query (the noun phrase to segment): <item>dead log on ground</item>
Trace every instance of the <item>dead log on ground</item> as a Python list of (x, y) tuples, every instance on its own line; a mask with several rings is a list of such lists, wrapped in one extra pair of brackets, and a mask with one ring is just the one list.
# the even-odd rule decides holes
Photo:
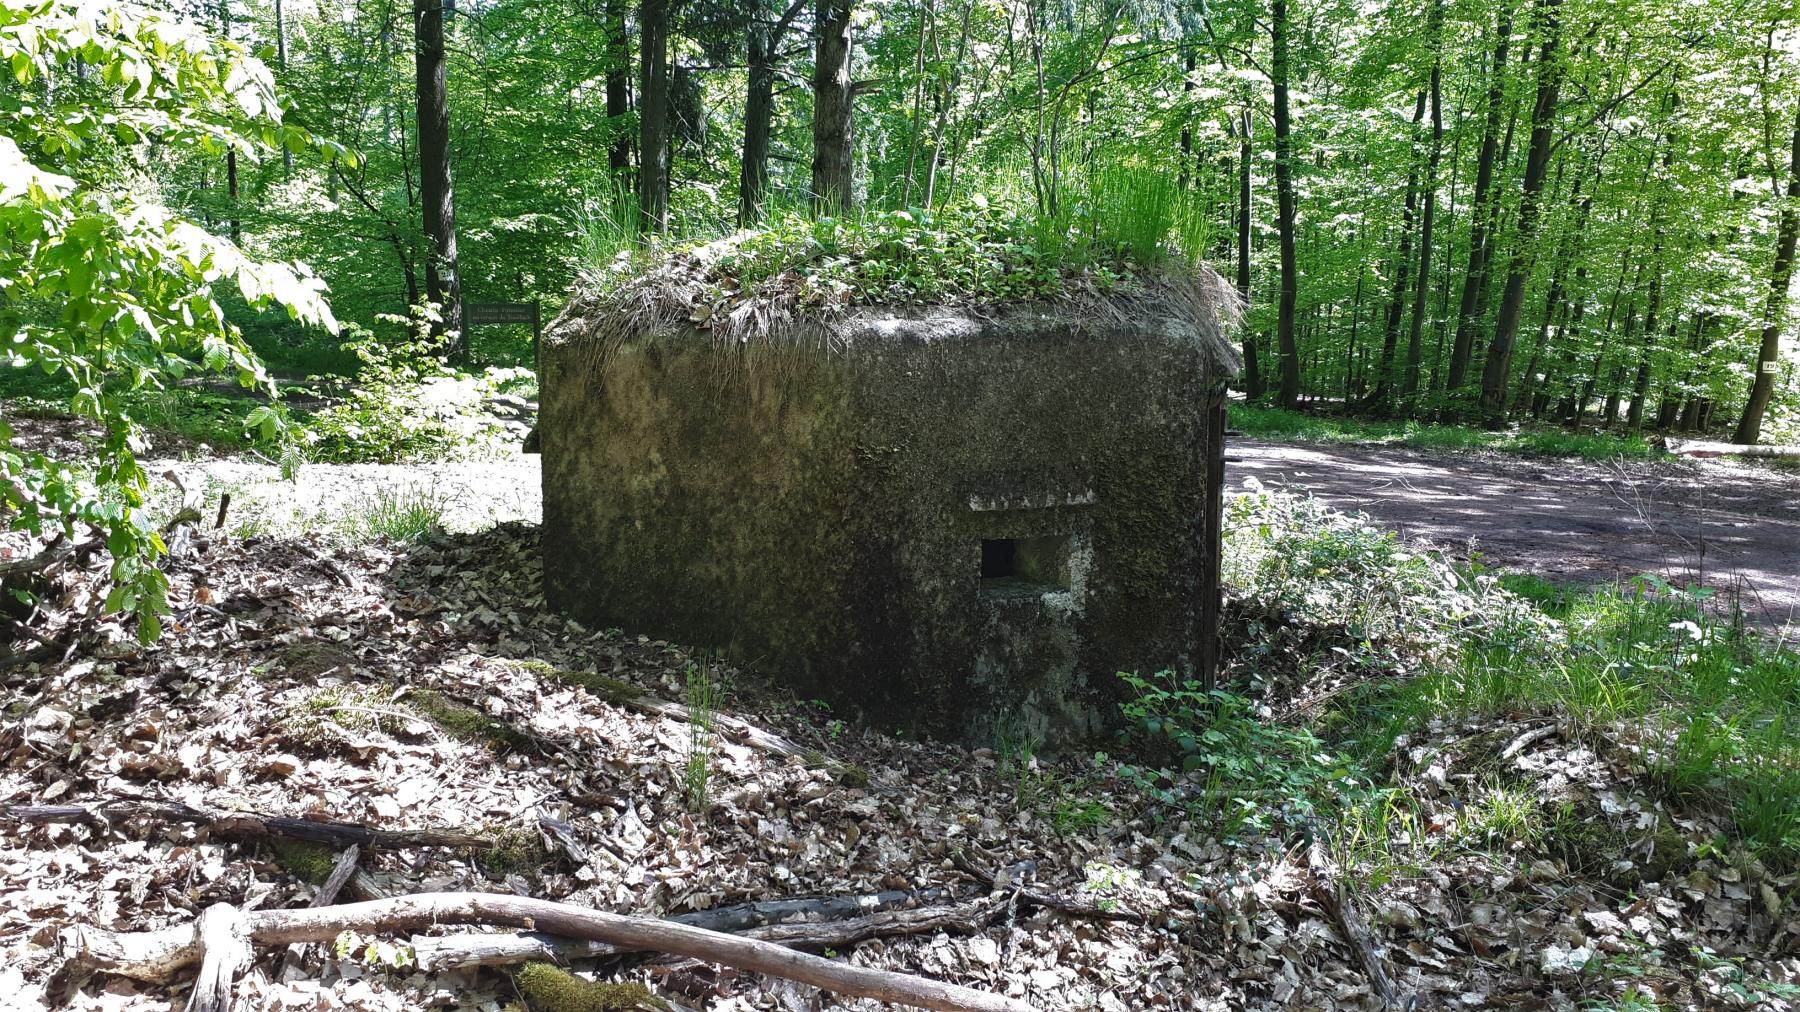
[[(332, 905), (339, 894), (355, 875), (360, 854), (359, 848), (353, 845), (339, 854), (329, 875), (316, 891), (308, 906), (321, 907)], [(283, 969), (296, 963), (305, 954), (305, 945), (297, 943), (289, 946), (282, 962)], [(277, 979), (283, 976), (278, 972)]]
[[(981, 867), (960, 850), (952, 856), (952, 862), (956, 867), (975, 878), (988, 888), (1011, 888), (1016, 889), (1019, 900), (1025, 904), (1053, 910), (1073, 916), (1138, 924), (1144, 923), (1144, 915), (1114, 906), (1105, 906), (1018, 886), (1012, 886), (998, 880), (995, 874)], [(1016, 880), (1023, 877), (1020, 872), (1028, 866), (1035, 872), (1035, 862), (1020, 862), (1005, 870), (1006, 880)]]
[(1387, 1009), (1411, 1009), (1417, 1006), (1417, 995), (1403, 999), (1372, 934), (1349, 892), (1331, 873), (1330, 863), (1316, 839), (1308, 846), (1307, 857), (1313, 898), (1332, 919), (1344, 940), (1356, 954), (1369, 980), (1372, 989)]
[[(952, 889), (936, 887), (915, 892), (893, 891), (865, 895), (754, 902), (671, 916), (668, 921), (720, 932), (739, 933), (795, 948), (810, 949), (842, 948), (867, 939), (945, 930), (977, 931), (987, 923), (973, 916), (978, 910), (930, 905), (954, 898)], [(512, 964), (536, 959), (565, 964), (573, 960), (619, 955), (627, 951), (615, 945), (557, 937), (540, 932), (470, 933), (445, 936), (415, 936), (411, 941), (419, 966), (426, 971)]]
[[(142, 933), (114, 933), (80, 925), (66, 929), (58, 938), (58, 952), (75, 968), (165, 984), (186, 967), (202, 962), (206, 984), (232, 978), (242, 964), (237, 938), (263, 945), (329, 941), (348, 929), (365, 933), (417, 932), (438, 924), (484, 924), (529, 929), (563, 937), (603, 942), (636, 950), (664, 952), (800, 982), (839, 994), (946, 1012), (1027, 1012), (1033, 1007), (1023, 1001), (940, 981), (838, 962), (764, 941), (661, 920), (622, 915), (526, 897), (479, 893), (426, 893), (385, 900), (328, 907), (240, 912), (223, 903), (208, 910), (211, 915), (191, 924)], [(217, 1006), (199, 1004), (203, 996), (197, 984), (192, 1012), (213, 1012)], [(219, 942), (219, 923), (230, 924), (230, 932)]]
[(77, 804), (41, 806), (17, 805), (0, 809), (0, 820), (25, 824), (76, 823), (107, 827), (119, 821), (136, 818), (205, 826), (210, 834), (223, 838), (244, 839), (285, 838), (327, 845), (337, 850), (352, 846), (368, 849), (394, 849), (418, 847), (442, 847), (488, 849), (494, 845), (490, 838), (446, 830), (385, 830), (354, 823), (276, 816), (193, 807), (184, 803), (145, 798), (124, 797)]

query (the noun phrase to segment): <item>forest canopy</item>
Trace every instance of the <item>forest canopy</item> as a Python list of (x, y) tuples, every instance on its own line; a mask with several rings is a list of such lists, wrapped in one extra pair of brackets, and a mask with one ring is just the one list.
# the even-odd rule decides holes
[[(646, 229), (698, 242), (839, 193), (852, 212), (969, 210), (978, 198), (1036, 229), (1079, 229), (1080, 221), (1138, 222), (1144, 201), (1169, 206), (1167, 229), (1239, 282), (1249, 301), (1247, 393), (1348, 400), (1381, 413), (1560, 416), (1640, 427), (1732, 427), (1757, 378), (1791, 401), (1793, 372), (1764, 336), (1786, 323), (1800, 90), (1792, 3), (1442, 2), (1384, 4), (1044, 2), (462, 4), (445, 23), (449, 121), (463, 297), (561, 300), (573, 277)], [(411, 10), (402, 4), (308, 5), (230, 5), (231, 32), (287, 52), (283, 81), (309, 127), (356, 147), (368, 160), (354, 172), (259, 167), (242, 200), (249, 231), (328, 276), (347, 318), (402, 310), (431, 260), (420, 211)], [(843, 101), (848, 186), (832, 182), (831, 125), (813, 114)], [(185, 165), (174, 176), (220, 216), (217, 166)]]
[[(440, 302), (454, 330), (464, 301), (562, 301), (574, 280), (650, 232), (697, 243), (792, 212), (968, 214), (980, 204), (1038, 238), (1146, 226), (1234, 278), (1248, 301), (1246, 393), (1284, 403), (1331, 398), (1380, 414), (1546, 419), (1661, 429), (1739, 428), (1746, 409), (1789, 432), (1795, 378), (1780, 339), (1788, 323), (1800, 130), (1800, 51), (1792, 2), (1422, 0), (1394, 4), (999, 0), (731, 3), (685, 0), (429, 4), (229, 0), (168, 5), (213, 34), (270, 56), (292, 122), (361, 154), (357, 163), (271, 157), (233, 168), (219, 151), (193, 147), (144, 165), (165, 199), (265, 256), (307, 262), (330, 284), (340, 316), (366, 325), (425, 301)], [(274, 356), (348, 367), (328, 346), (296, 357), (292, 345), (331, 343), (246, 315), (248, 333)], [(482, 361), (523, 362), (523, 343), (472, 333)]]

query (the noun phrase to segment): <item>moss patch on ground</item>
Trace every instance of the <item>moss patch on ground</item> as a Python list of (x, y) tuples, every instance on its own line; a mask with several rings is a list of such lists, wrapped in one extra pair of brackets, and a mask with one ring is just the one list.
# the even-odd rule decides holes
[(475, 858), (485, 870), (492, 874), (503, 876), (510, 873), (538, 872), (550, 861), (550, 856), (536, 832), (523, 829), (502, 829), (494, 833), (491, 847), (474, 853)]
[(321, 844), (277, 838), (270, 842), (270, 853), (283, 870), (305, 882), (316, 886), (321, 885), (328, 879), (334, 867), (336, 856), (330, 848)]
[(671, 1006), (653, 994), (645, 985), (634, 983), (613, 983), (590, 981), (548, 963), (532, 961), (514, 972), (514, 983), (532, 1009), (541, 1012), (639, 1012), (666, 1012)]
[(1670, 825), (1666, 816), (1660, 816), (1655, 828), (1627, 830), (1618, 826), (1592, 803), (1579, 803), (1565, 806), (1547, 827), (1542, 844), (1546, 852), (1564, 862), (1573, 874), (1602, 876), (1623, 889), (1647, 882), (1661, 882), (1693, 867), (1686, 839)]
[(433, 690), (420, 690), (409, 694), (405, 701), (409, 707), (442, 729), (446, 734), (460, 741), (485, 743), (497, 751), (530, 749), (533, 743), (530, 737), (474, 708), (455, 701)]
[(625, 705), (646, 695), (645, 690), (631, 683), (592, 672), (558, 668), (546, 662), (535, 660), (517, 662), (519, 667), (542, 678), (554, 680), (582, 688), (600, 700), (618, 705)]

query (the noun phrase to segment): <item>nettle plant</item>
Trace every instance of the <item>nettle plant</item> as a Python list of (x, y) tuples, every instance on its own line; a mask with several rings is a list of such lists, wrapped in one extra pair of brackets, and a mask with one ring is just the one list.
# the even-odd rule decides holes
[[(144, 444), (125, 397), (201, 370), (233, 374), (241, 385), (275, 391), (269, 377), (213, 295), (215, 285), (234, 284), (253, 307), (281, 306), (298, 322), (336, 330), (323, 283), (302, 264), (260, 261), (158, 202), (149, 170), (178, 150), (256, 160), (289, 149), (348, 159), (346, 150), (282, 123), (282, 110), (269, 69), (243, 46), (217, 38), (172, 15), (125, 4), (0, 0), (0, 67), (14, 79), (0, 92), (0, 329), (10, 367), (40, 370), (73, 388), (66, 407), (77, 417), (96, 422), (106, 433), (96, 459), (78, 463), (16, 448), (11, 427), (0, 418), (0, 496), (9, 525), (45, 539), (103, 535), (113, 561), (108, 612), (137, 615), (141, 640), (159, 636), (167, 583), (156, 564), (167, 549), (143, 512), (149, 479), (136, 458)], [(250, 422), (274, 439), (284, 425), (279, 413), (261, 409)]]

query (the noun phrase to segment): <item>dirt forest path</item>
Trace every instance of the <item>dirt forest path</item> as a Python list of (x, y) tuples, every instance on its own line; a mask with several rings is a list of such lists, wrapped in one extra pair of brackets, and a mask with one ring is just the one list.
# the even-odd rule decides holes
[(1592, 583), (1651, 572), (1679, 585), (1699, 583), (1736, 593), (1748, 617), (1768, 627), (1800, 623), (1800, 476), (1765, 467), (1716, 461), (1623, 461), (1600, 463), (1569, 459), (1527, 458), (1482, 451), (1424, 451), (1365, 444), (1305, 444), (1233, 439), (1228, 448), (1227, 490), (1238, 491), (1251, 476), (1269, 486), (1308, 492), (1338, 508), (1358, 510), (1403, 533), (1459, 554), (1477, 551), (1488, 564), (1534, 573), (1553, 580)]

